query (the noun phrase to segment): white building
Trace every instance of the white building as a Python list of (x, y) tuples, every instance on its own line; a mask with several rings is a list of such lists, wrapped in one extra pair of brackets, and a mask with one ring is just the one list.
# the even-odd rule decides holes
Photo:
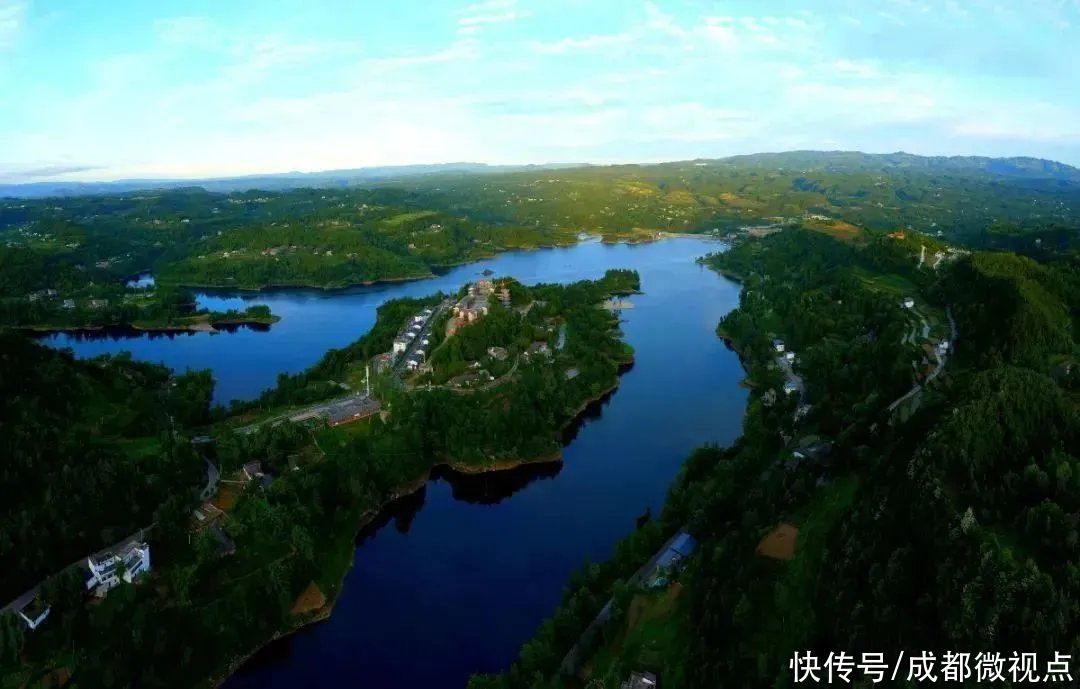
[(392, 353), (396, 355), (396, 354), (403, 353), (406, 351), (408, 344), (408, 340), (404, 338), (398, 338), (394, 340), (393, 345)]
[(910, 297), (905, 297), (902, 302), (903, 307), (909, 309), (914, 307), (915, 303), (914, 299)]
[(25, 607), (18, 611), (18, 615), (29, 630), (34, 630), (43, 623), (51, 611), (51, 606), (47, 605), (39, 598), (35, 596)]
[(790, 351), (789, 351), (784, 354), (784, 358), (789, 362), (794, 362), (796, 357), (795, 353)]
[(96, 596), (103, 597), (122, 580), (130, 584), (140, 575), (150, 570), (150, 553), (148, 544), (144, 543), (131, 544), (125, 551), (118, 553), (109, 553), (99, 558), (89, 557), (87, 561), (89, 573), (86, 583), (87, 590), (93, 590)]
[(782, 354), (785, 350), (785, 345), (783, 341), (779, 339), (774, 339), (772, 343), (775, 351)]

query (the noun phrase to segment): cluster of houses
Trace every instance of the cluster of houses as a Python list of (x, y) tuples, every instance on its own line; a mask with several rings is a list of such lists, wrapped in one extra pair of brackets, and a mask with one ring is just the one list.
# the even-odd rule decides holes
[[(82, 566), (86, 591), (99, 598), (104, 598), (108, 592), (123, 582), (132, 583), (151, 569), (150, 550), (147, 543), (135, 541), (88, 557)], [(51, 606), (36, 593), (15, 611), (17, 616), (28, 630), (35, 630), (45, 622), (51, 611)]]
[[(31, 303), (38, 303), (55, 300), (59, 297), (59, 292), (55, 289), (42, 289), (27, 294), (27, 300)], [(109, 299), (89, 299), (86, 303), (87, 308), (98, 310), (108, 307)], [(76, 307), (75, 299), (67, 298), (62, 300), (61, 307), (66, 310), (74, 310)]]
[(801, 391), (801, 381), (794, 373), (791, 368), (797, 358), (795, 352), (788, 350), (786, 345), (781, 339), (773, 339), (772, 345), (775, 352), (779, 354), (778, 361), (786, 374), (786, 379), (783, 386), (783, 390), (785, 394), (789, 395)]
[(522, 355), (525, 361), (529, 361), (534, 357), (541, 356), (547, 358), (551, 358), (552, 354), (551, 348), (547, 342), (537, 341), (532, 343), (526, 351)]
[(373, 361), (377, 373), (388, 369), (402, 356), (406, 356), (405, 365), (408, 370), (414, 371), (429, 367), (426, 364), (427, 349), (430, 344), (430, 339), (424, 335), (434, 315), (434, 309), (427, 308), (419, 313), (412, 316), (406, 326), (393, 341), (391, 352), (378, 355)]
[(34, 303), (46, 299), (52, 299), (58, 297), (58, 291), (54, 289), (42, 289), (28, 294), (27, 297), (29, 302)]
[(225, 532), (220, 523), (225, 518), (225, 513), (210, 501), (206, 501), (192, 511), (192, 532), (197, 533), (205, 531), (209, 533), (214, 540), (219, 554), (224, 556), (235, 553), (236, 544)]
[(488, 314), (489, 310), (489, 299), (494, 292), (494, 282), (488, 279), (481, 279), (470, 285), (466, 295), (454, 305), (452, 318), (448, 325), (447, 334), (452, 335), (464, 325), (472, 322)]
[(98, 597), (105, 597), (109, 591), (119, 585), (121, 581), (131, 583), (140, 575), (150, 570), (150, 550), (148, 544), (143, 542), (131, 544), (121, 549), (89, 557), (87, 561), (87, 575), (85, 581), (86, 589)]
[(469, 286), (466, 295), (453, 306), (453, 316), (447, 327), (447, 336), (452, 335), (463, 326), (487, 315), (489, 311), (490, 299), (497, 298), (505, 306), (510, 306), (510, 290), (505, 285), (497, 289), (495, 283), (489, 279), (480, 279)]

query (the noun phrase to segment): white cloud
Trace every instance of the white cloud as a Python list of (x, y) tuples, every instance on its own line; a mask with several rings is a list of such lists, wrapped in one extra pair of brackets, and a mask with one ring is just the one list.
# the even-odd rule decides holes
[(760, 121), (749, 112), (743, 110), (710, 106), (696, 102), (687, 102), (667, 105), (654, 106), (644, 109), (641, 115), (642, 131), (651, 131), (653, 138), (684, 141), (707, 141), (743, 139), (759, 131), (761, 127)]
[(868, 79), (880, 76), (879, 72), (875, 66), (867, 61), (853, 60), (843, 58), (835, 60), (831, 64), (832, 69), (841, 75)]
[(787, 93), (796, 108), (806, 108), (821, 113), (836, 113), (845, 118), (863, 124), (907, 123), (933, 120), (942, 116), (941, 107), (937, 95), (923, 85), (903, 83), (855, 87), (821, 82), (799, 83), (788, 88)]
[(14, 47), (17, 39), (24, 27), (28, 6), (27, 0), (0, 0), (0, 50), (6, 50)]
[(634, 40), (634, 36), (628, 32), (613, 34), (596, 34), (577, 37), (567, 37), (559, 40), (547, 42), (534, 41), (530, 45), (535, 52), (546, 54), (562, 54), (614, 48), (628, 45)]
[(1080, 143), (1080, 109), (1063, 107), (1047, 103), (1023, 104), (982, 109), (975, 115), (965, 117), (954, 122), (951, 129), (954, 135), (971, 138), (1038, 142), (1045, 143)]
[(199, 16), (179, 16), (154, 20), (153, 29), (161, 41), (170, 45), (205, 48), (218, 44), (224, 37), (222, 30), (216, 23), (205, 17)]
[(516, 0), (488, 0), (467, 6), (462, 11), (457, 23), (459, 34), (468, 35), (474, 35), (480, 32), (484, 27), (511, 22), (530, 16), (530, 11), (518, 9)]
[(363, 66), (375, 70), (381, 70), (420, 65), (447, 63), (477, 58), (479, 52), (476, 40), (466, 38), (457, 41), (446, 48), (435, 52), (392, 56), (388, 57), (370, 58), (363, 62)]

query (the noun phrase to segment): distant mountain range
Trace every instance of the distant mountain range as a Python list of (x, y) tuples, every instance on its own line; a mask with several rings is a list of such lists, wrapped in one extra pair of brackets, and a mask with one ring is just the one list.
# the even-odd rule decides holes
[(42, 182), (15, 184), (0, 184), (0, 198), (34, 198), (119, 193), (151, 189), (201, 188), (214, 192), (230, 192), (256, 189), (270, 191), (307, 187), (324, 188), (382, 183), (413, 176), (443, 173), (490, 173), (567, 168), (579, 166), (570, 164), (530, 165), (491, 165), (480, 163), (459, 162), (439, 164), (390, 166), (310, 172), (291, 172), (202, 179), (135, 179), (95, 182)]
[(1030, 157), (997, 158), (976, 156), (922, 156), (901, 152), (885, 154), (870, 154), (846, 151), (790, 151), (775, 153), (762, 153), (729, 157), (715, 162), (772, 168), (803, 169), (810, 171), (847, 172), (901, 171), (905, 169), (925, 173), (950, 173), (982, 174), (1029, 179), (1050, 179), (1080, 183), (1080, 169), (1060, 162)]
[[(491, 165), (480, 163), (459, 162), (427, 165), (387, 166), (302, 173), (295, 172), (201, 179), (135, 179), (104, 182), (42, 182), (19, 184), (0, 184), (0, 197), (31, 198), (119, 193), (150, 189), (174, 189), (199, 187), (211, 192), (230, 192), (256, 189), (269, 191), (308, 187), (338, 187), (382, 184), (423, 175), (456, 174), (483, 174), (590, 167), (585, 164), (517, 165)], [(1080, 183), (1080, 169), (1056, 161), (1027, 157), (996, 158), (973, 156), (922, 156), (905, 153), (874, 154), (846, 151), (812, 151), (806, 150), (733, 156), (720, 159), (692, 161), (699, 164), (730, 165), (734, 167), (836, 172), (893, 173), (908, 171), (926, 173), (974, 175), (1005, 178)], [(686, 161), (654, 165), (685, 165)]]

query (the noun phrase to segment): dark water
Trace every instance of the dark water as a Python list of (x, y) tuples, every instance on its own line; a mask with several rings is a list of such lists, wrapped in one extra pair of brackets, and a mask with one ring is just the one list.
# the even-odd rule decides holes
[[(329, 294), (291, 291), (258, 295), (255, 301), (268, 304), (284, 319), (266, 332), (239, 331), (233, 334), (88, 341), (53, 335), (51, 343), (74, 346), (80, 355), (128, 348), (138, 357), (163, 361), (173, 367), (214, 367), (224, 397), (249, 396), (271, 384), (278, 371), (297, 371), (311, 364), (326, 348), (346, 344), (371, 327), (375, 307), (389, 297), (454, 289), (487, 268), (527, 283), (599, 277), (606, 268), (626, 267), (640, 270), (644, 295), (634, 297), (635, 308), (623, 312), (625, 337), (637, 351), (635, 365), (623, 376), (620, 387), (572, 433), (564, 450), (564, 465), (481, 477), (442, 475), (417, 494), (395, 504), (363, 537), (331, 619), (266, 648), (226, 684), (227, 688), (361, 686), (372, 689), (462, 688), (471, 672), (496, 672), (506, 667), (543, 618), (552, 612), (570, 573), (585, 561), (609, 557), (614, 543), (629, 532), (646, 506), (658, 511), (667, 488), (688, 452), (704, 442), (730, 443), (739, 435), (746, 398), (739, 361), (714, 334), (717, 321), (737, 304), (738, 286), (693, 263), (693, 259), (720, 246), (707, 240), (675, 239), (639, 246), (586, 244), (569, 249), (510, 254), (460, 268), (434, 280)], [(241, 305), (238, 297), (202, 297), (215, 308)]]

